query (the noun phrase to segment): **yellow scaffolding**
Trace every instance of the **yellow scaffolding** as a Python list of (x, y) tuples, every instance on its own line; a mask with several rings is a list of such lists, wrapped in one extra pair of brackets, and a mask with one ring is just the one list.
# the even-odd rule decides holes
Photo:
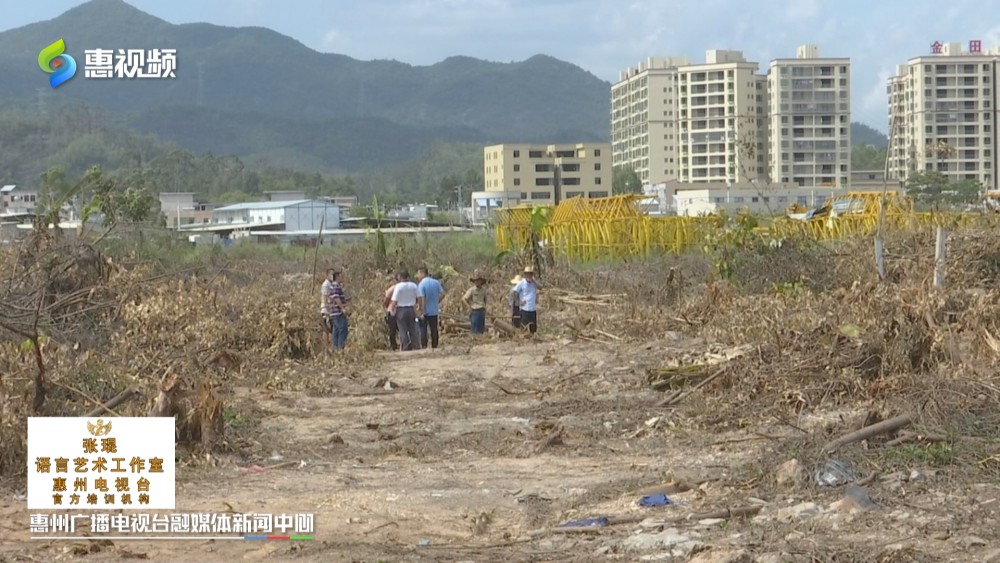
[[(575, 198), (569, 199), (550, 209), (548, 220), (537, 235), (554, 253), (572, 258), (586, 260), (646, 255), (652, 251), (666, 251), (678, 253), (701, 242), (714, 223), (713, 218), (667, 217), (652, 217), (640, 211), (638, 203), (642, 196), (624, 195), (595, 199)], [(531, 206), (518, 206), (497, 211), (496, 239), (499, 250), (525, 249), (531, 241)]]
[[(555, 254), (575, 259), (587, 260), (641, 256), (654, 252), (678, 253), (695, 248), (700, 248), (707, 236), (725, 226), (723, 217), (650, 216), (640, 209), (638, 203), (644, 196), (622, 195), (596, 199), (571, 198), (554, 207), (547, 206), (548, 220), (536, 235)], [(765, 231), (776, 237), (805, 236), (815, 240), (831, 240), (872, 234), (877, 227), (882, 192), (850, 192), (830, 199), (801, 221), (786, 217), (776, 219)], [(946, 225), (952, 228), (980, 224), (996, 224), (994, 217), (976, 213), (938, 213), (916, 212), (908, 200), (893, 192), (886, 195), (885, 228), (894, 230), (919, 228), (936, 225)], [(496, 243), (500, 250), (519, 250), (529, 247), (532, 234), (532, 206), (518, 206), (497, 210)]]

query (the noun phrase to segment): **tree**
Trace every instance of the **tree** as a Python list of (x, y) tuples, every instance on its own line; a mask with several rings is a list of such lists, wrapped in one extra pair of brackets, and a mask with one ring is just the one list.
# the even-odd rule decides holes
[(149, 174), (141, 171), (134, 173), (123, 179), (114, 179), (104, 175), (100, 166), (92, 166), (84, 176), (80, 186), (92, 194), (89, 203), (85, 206), (82, 214), (84, 222), (95, 213), (101, 213), (104, 226), (111, 227), (121, 222), (139, 222), (147, 220), (153, 215), (156, 199), (148, 188)]
[(628, 166), (619, 166), (614, 168), (612, 185), (614, 194), (638, 193), (642, 193), (642, 182), (638, 175), (632, 167)]
[(918, 202), (930, 205), (971, 203), (976, 200), (983, 188), (979, 182), (971, 180), (965, 180), (952, 183), (945, 174), (937, 171), (924, 171), (910, 175), (906, 183), (907, 195), (914, 197)]
[(60, 206), (56, 203), (62, 201), (69, 190), (71, 186), (67, 180), (66, 170), (62, 167), (51, 167), (40, 175), (41, 183), (41, 187), (38, 199), (39, 201), (37, 206), (39, 214), (45, 214), (51, 211), (57, 211)]
[(869, 144), (857, 145), (852, 148), (851, 157), (851, 166), (853, 170), (884, 170), (888, 149), (885, 147), (880, 148)]

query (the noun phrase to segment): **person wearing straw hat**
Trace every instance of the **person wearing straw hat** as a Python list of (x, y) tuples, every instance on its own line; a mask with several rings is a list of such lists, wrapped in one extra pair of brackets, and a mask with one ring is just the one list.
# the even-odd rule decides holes
[(515, 297), (520, 309), (521, 325), (526, 326), (531, 334), (537, 333), (537, 309), (538, 293), (541, 287), (534, 279), (534, 268), (531, 266), (526, 266), (522, 274), (522, 279), (510, 290)]
[(476, 270), (470, 277), (470, 281), (475, 285), (468, 289), (463, 296), (462, 300), (469, 309), (470, 332), (474, 335), (481, 335), (486, 333), (486, 314), (487, 292), (485, 285), (487, 281), (480, 271)]
[[(512, 325), (516, 328), (521, 328), (521, 322), (519, 298), (511, 291), (508, 294), (508, 304), (511, 311), (511, 319)], [(519, 274), (510, 280), (511, 288), (517, 285), (522, 280), (522, 276)]]

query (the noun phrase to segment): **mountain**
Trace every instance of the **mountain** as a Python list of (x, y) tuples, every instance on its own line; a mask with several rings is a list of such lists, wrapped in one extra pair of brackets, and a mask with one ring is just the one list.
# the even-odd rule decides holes
[[(468, 148), (496, 142), (580, 142), (609, 140), (609, 84), (576, 66), (542, 54), (514, 63), (495, 63), (457, 55), (430, 66), (415, 66), (388, 60), (360, 61), (343, 55), (319, 53), (290, 38), (262, 27), (234, 28), (201, 23), (176, 25), (145, 13), (120, 0), (92, 0), (51, 19), (0, 33), (0, 102), (18, 105), (17, 120), (30, 113), (66, 115), (83, 103), (112, 124), (115, 138), (126, 144), (123, 131), (132, 130), (177, 144), (185, 149), (217, 155), (237, 155), (249, 166), (367, 175), (374, 181), (408, 190), (407, 176), (420, 177), (410, 183), (431, 191), (432, 175), (452, 173), (441, 168), (456, 161), (455, 175), (481, 167), (482, 153)], [(175, 79), (89, 79), (84, 77), (84, 49), (176, 48), (178, 63)], [(50, 88), (36, 61), (39, 50), (61, 37), (79, 66), (75, 78), (56, 89)], [(51, 146), (53, 153), (27, 167), (23, 162), (0, 173), (35, 173), (43, 162), (59, 165), (53, 155), (70, 155), (74, 172), (97, 147), (93, 133), (79, 144), (68, 130), (65, 147)], [(885, 135), (867, 126), (852, 122), (853, 144), (886, 145)], [(7, 154), (33, 154), (7, 144)], [(150, 144), (149, 155), (164, 152)], [(37, 178), (14, 178), (29, 183)], [(450, 143), (461, 149), (441, 148)], [(420, 165), (427, 158), (435, 165)]]
[(853, 146), (871, 145), (877, 148), (884, 148), (888, 146), (888, 139), (887, 135), (867, 125), (856, 122), (851, 122), (851, 141)]
[[(427, 144), (444, 140), (462, 142), (571, 142), (607, 140), (610, 84), (569, 63), (541, 54), (516, 63), (498, 63), (457, 56), (429, 66), (414, 66), (394, 61), (360, 61), (343, 55), (319, 53), (286, 36), (264, 28), (234, 28), (203, 24), (175, 25), (145, 13), (120, 0), (91, 0), (55, 18), (0, 33), (0, 98), (23, 100), (70, 99), (114, 111), (130, 126), (197, 148), (242, 155), (265, 154), (281, 149), (294, 150), (332, 170), (359, 170), (416, 155)], [(176, 79), (84, 79), (84, 49), (177, 48)], [(38, 50), (61, 37), (79, 66), (75, 78), (52, 91), (36, 65)]]

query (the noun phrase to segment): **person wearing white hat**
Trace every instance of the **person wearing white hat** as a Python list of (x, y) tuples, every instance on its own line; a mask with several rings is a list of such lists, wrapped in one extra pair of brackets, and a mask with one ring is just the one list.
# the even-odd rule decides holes
[(523, 271), (522, 278), (511, 290), (519, 304), (521, 321), (521, 326), (527, 326), (531, 334), (537, 333), (537, 310), (538, 294), (541, 287), (534, 279), (534, 268), (531, 266), (526, 266)]

